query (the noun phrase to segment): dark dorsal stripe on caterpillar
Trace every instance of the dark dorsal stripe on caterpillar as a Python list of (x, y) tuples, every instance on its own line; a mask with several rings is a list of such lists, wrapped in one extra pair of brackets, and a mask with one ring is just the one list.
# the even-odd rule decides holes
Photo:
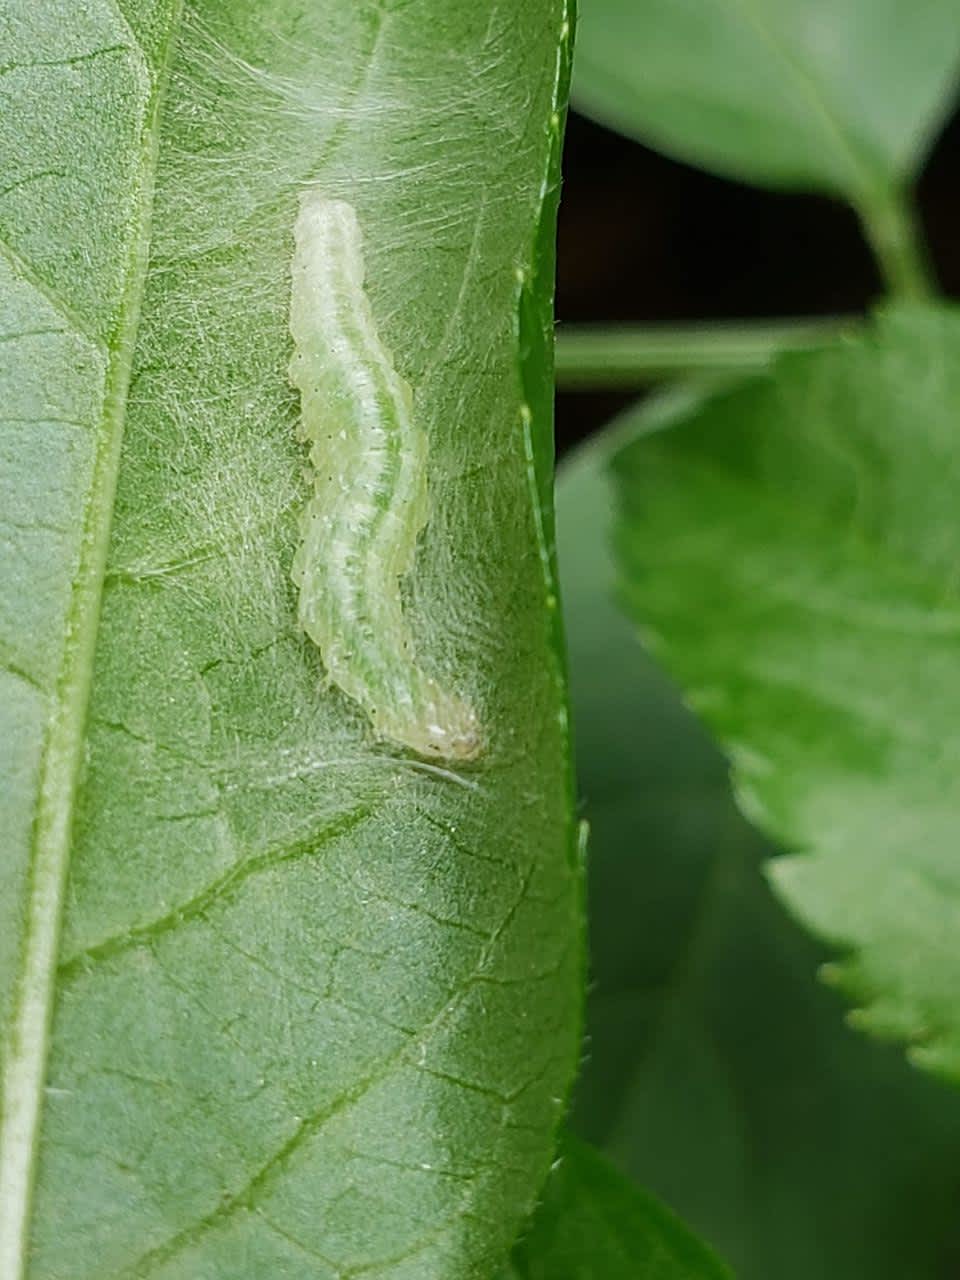
[(417, 536), (428, 519), (427, 436), (415, 421), (412, 388), (401, 378), (380, 338), (365, 289), (362, 234), (352, 205), (309, 191), (302, 195), (294, 232), (290, 326), (296, 348), (288, 372), (301, 397), (300, 438), (308, 443), (314, 489), (301, 518), (301, 539), (291, 574), (299, 589), (299, 623), (319, 648), (331, 680), (365, 709), (378, 734), (428, 758), (466, 761), (478, 756), (482, 745), (477, 717), (464, 700), (446, 689), (419, 667), (402, 607), (400, 579), (413, 568)]

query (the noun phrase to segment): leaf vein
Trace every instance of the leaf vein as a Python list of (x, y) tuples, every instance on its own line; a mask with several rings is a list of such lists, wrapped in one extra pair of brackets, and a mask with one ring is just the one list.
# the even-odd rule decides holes
[(63, 980), (69, 980), (137, 946), (146, 945), (203, 917), (210, 907), (232, 895), (250, 878), (284, 864), (315, 856), (323, 845), (352, 831), (370, 816), (370, 807), (359, 807), (299, 842), (271, 847), (259, 853), (243, 858), (189, 899), (163, 915), (130, 928), (65, 957), (58, 968)]

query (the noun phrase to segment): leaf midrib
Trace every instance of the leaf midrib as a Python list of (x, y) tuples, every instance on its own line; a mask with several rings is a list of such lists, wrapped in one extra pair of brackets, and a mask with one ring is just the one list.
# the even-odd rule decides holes
[[(125, 421), (126, 405), (148, 265), (161, 109), (186, 0), (174, 0), (164, 55), (157, 64), (140, 144), (139, 198), (116, 334), (111, 343), (101, 418), (97, 430), (92, 481), (84, 517), (77, 568), (65, 623), (66, 637), (41, 759), (39, 789), (31, 840), (25, 924), (10, 1024), (9, 1050), (3, 1073), (0, 1124), (0, 1274), (7, 1280), (19, 1280), (25, 1274), (30, 1232), (31, 1196), (42, 1111), (62, 912), (70, 856), (73, 812), (81, 765), (104, 578)], [(131, 49), (144, 58), (143, 51), (131, 32)]]

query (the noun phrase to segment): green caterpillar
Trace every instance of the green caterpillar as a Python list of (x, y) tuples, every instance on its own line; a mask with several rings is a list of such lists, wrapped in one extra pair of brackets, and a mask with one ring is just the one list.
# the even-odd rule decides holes
[(300, 438), (308, 443), (314, 490), (301, 517), (301, 540), (291, 572), (299, 591), (299, 623), (318, 647), (331, 680), (366, 710), (378, 734), (428, 758), (467, 761), (481, 751), (481, 736), (475, 711), (419, 667), (403, 612), (399, 580), (413, 568), (417, 537), (428, 518), (427, 437), (415, 421), (412, 388), (398, 373), (378, 334), (364, 282), (362, 233), (352, 205), (309, 191), (302, 196), (294, 231), (290, 325), (295, 347), (288, 374), (301, 396)]

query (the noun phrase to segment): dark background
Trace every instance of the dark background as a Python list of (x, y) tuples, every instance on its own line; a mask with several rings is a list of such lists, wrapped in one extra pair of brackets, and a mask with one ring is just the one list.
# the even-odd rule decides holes
[[(567, 127), (563, 197), (560, 208), (557, 310), (558, 325), (591, 323), (672, 324), (707, 320), (847, 314), (861, 312), (881, 294), (881, 283), (853, 212), (840, 203), (820, 197), (774, 193), (717, 178), (649, 150), (572, 112)], [(957, 116), (937, 143), (919, 185), (919, 210), (940, 282), (948, 295), (960, 295), (960, 120)], [(635, 396), (561, 391), (557, 404), (558, 455), (601, 427)]]

